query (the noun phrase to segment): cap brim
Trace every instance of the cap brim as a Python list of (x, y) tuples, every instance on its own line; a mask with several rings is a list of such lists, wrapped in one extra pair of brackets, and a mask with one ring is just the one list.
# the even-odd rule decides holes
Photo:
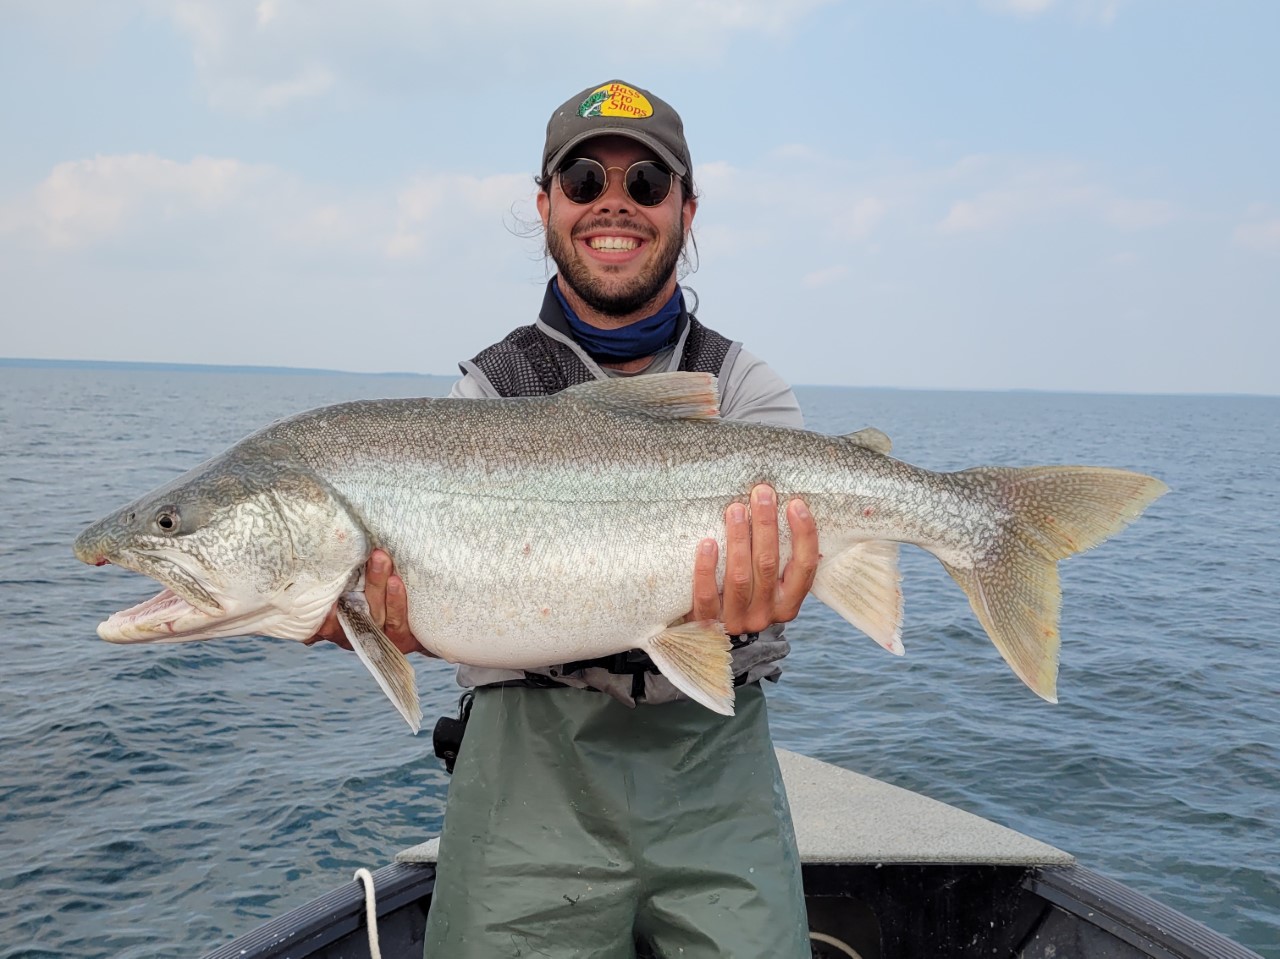
[(685, 177), (689, 172), (685, 163), (678, 158), (665, 146), (654, 137), (643, 131), (622, 127), (602, 127), (596, 126), (571, 138), (552, 155), (543, 172), (544, 176), (556, 170), (574, 148), (587, 140), (603, 136), (621, 136), (638, 142), (650, 149), (680, 177)]

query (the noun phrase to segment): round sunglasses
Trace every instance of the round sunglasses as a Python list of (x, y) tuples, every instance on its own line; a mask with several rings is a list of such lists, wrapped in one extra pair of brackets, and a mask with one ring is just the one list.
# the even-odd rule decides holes
[(674, 172), (663, 164), (652, 160), (642, 160), (632, 164), (624, 170), (620, 167), (606, 167), (598, 161), (588, 158), (576, 158), (565, 163), (557, 173), (561, 188), (567, 198), (578, 204), (591, 203), (600, 197), (606, 189), (609, 171), (616, 170), (622, 173), (625, 192), (636, 203), (645, 207), (654, 207), (662, 203), (669, 195), (674, 178)]

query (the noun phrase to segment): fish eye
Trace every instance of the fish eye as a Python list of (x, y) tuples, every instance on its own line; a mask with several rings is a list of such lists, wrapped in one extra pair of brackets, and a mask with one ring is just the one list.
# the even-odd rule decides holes
[(177, 507), (173, 506), (164, 506), (157, 513), (154, 521), (156, 526), (162, 531), (168, 533), (176, 531), (179, 525), (180, 518)]

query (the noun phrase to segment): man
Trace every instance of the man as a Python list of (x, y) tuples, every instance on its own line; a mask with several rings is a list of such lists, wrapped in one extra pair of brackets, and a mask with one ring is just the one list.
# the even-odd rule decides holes
[[(777, 624), (794, 620), (819, 562), (816, 527), (801, 501), (788, 504), (793, 559), (780, 577), (777, 508), (770, 488), (751, 490), (751, 509), (736, 503), (726, 511), (724, 592), (717, 585), (718, 544), (704, 540), (696, 555), (691, 618), (721, 620), (735, 642), (736, 716), (727, 719), (685, 699), (638, 653), (523, 672), (461, 667), (458, 679), (477, 692), (450, 789), (435, 894), (428, 922), (426, 956), (455, 958), (504, 956), (629, 957), (637, 953), (686, 957), (806, 957), (810, 954), (794, 834), (771, 742), (760, 679), (776, 679), (788, 647)], [(557, 273), (549, 284), (537, 323), (516, 330), (466, 363), (451, 395), (466, 398), (547, 394), (587, 380), (684, 369), (716, 373), (724, 417), (800, 427), (801, 415), (791, 390), (767, 366), (687, 313), (676, 270), (697, 208), (689, 152), (678, 113), (649, 92), (615, 80), (586, 90), (566, 102), (549, 120), (536, 203)], [(405, 590), (385, 553), (376, 552), (368, 564), (366, 590), (373, 615), (404, 651), (422, 650), (406, 627)], [(318, 635), (336, 640), (342, 631), (331, 621)]]

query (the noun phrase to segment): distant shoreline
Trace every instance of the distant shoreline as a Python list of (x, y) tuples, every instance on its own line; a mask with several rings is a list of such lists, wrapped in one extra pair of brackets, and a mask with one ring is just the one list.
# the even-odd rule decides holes
[[(10, 368), (197, 373), (229, 373), (287, 375), (317, 375), (373, 377), (408, 377), (432, 380), (456, 380), (458, 374), (435, 374), (399, 371), (366, 372), (320, 368), (123, 361), (53, 359), (0, 357), (0, 369)], [(1178, 393), (1164, 392), (1142, 393), (1126, 391), (1050, 390), (1023, 388), (992, 389), (903, 387), (879, 385), (856, 385), (793, 383), (793, 388), (809, 390), (816, 389), (859, 390), (873, 392), (969, 393), (1113, 396), (1174, 396), (1275, 399), (1274, 394), (1232, 393)]]
[(0, 368), (69, 369), (166, 372), (231, 373), (302, 375), (324, 374), (328, 375), (445, 378), (440, 375), (400, 371), (364, 372), (331, 369), (244, 365), (201, 364), (134, 361), (81, 360), (0, 357)]

